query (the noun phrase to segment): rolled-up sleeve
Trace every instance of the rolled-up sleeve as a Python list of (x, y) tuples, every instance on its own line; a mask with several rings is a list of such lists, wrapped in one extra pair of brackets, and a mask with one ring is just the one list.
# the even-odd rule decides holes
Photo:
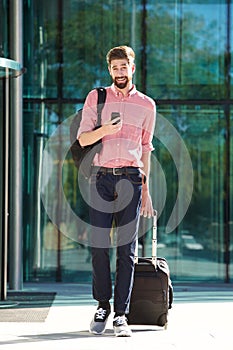
[(156, 121), (156, 106), (154, 102), (153, 107), (147, 114), (147, 116), (144, 121), (142, 135), (142, 153), (150, 152), (154, 150), (153, 144), (152, 143), (154, 132), (155, 125)]
[(91, 91), (90, 91), (86, 98), (83, 108), (82, 114), (82, 118), (80, 124), (77, 135), (77, 140), (82, 133), (94, 130), (97, 120), (97, 93), (96, 89)]

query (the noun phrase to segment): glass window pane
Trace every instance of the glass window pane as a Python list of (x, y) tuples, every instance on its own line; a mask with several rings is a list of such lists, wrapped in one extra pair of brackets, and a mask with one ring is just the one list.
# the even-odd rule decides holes
[(0, 30), (0, 57), (4, 57), (8, 58), (9, 56), (9, 50), (8, 43), (9, 31), (8, 12), (9, 10), (7, 0), (0, 0), (0, 11), (1, 15)]
[(69, 97), (84, 98), (90, 89), (100, 85), (107, 85), (111, 82), (107, 68), (106, 61), (106, 52), (113, 46), (121, 44), (133, 45), (137, 51), (138, 45), (137, 41), (140, 40), (140, 32), (137, 33), (140, 27), (140, 1), (129, 0), (125, 1), (115, 1), (97, 2), (87, 1), (67, 2), (64, 8), (63, 27), (63, 40), (64, 48), (63, 52), (64, 64), (63, 68), (64, 76), (64, 82), (63, 91), (65, 97)]
[[(224, 110), (223, 106), (207, 106), (171, 105), (158, 107), (161, 115), (157, 120), (158, 135), (159, 139), (155, 139), (155, 149), (154, 154), (161, 165), (161, 169), (157, 167), (152, 156), (152, 169), (158, 169), (152, 173), (152, 183), (154, 196), (153, 201), (156, 208), (160, 208), (161, 212), (158, 229), (159, 237), (159, 251), (158, 255), (167, 257), (173, 278), (179, 280), (189, 280), (224, 279), (225, 270), (224, 261), (224, 180), (225, 132), (226, 123)], [(188, 177), (181, 173), (191, 164), (183, 164), (185, 152), (182, 148), (187, 148), (192, 164), (194, 185), (192, 190), (191, 172), (187, 172)], [(165, 127), (163, 118), (173, 125), (185, 144), (180, 143), (178, 136), (173, 130)], [(168, 226), (168, 219), (171, 223), (171, 215), (174, 215), (173, 219), (178, 223), (172, 232)], [(187, 200), (187, 194), (192, 191), (191, 204), (184, 209), (184, 204)], [(162, 176), (160, 172), (164, 172), (166, 184), (161, 183)], [(171, 212), (177, 200), (178, 204), (175, 212)], [(166, 185), (166, 201), (164, 202), (164, 189)], [(164, 207), (162, 209), (160, 203), (164, 203)], [(177, 192), (183, 187), (183, 192)], [(195, 262), (195, 269), (191, 268)], [(170, 133), (166, 136), (168, 129)], [(180, 162), (177, 160), (181, 157)], [(149, 251), (147, 247), (147, 255)]]
[(204, 98), (213, 98), (218, 99), (223, 98), (225, 90), (224, 89), (224, 58), (226, 46), (227, 6), (225, 1), (212, 2), (184, 1), (165, 1), (156, 5), (152, 2), (148, 3), (147, 39), (148, 51), (148, 81), (147, 92), (160, 99), (177, 98), (183, 99)]

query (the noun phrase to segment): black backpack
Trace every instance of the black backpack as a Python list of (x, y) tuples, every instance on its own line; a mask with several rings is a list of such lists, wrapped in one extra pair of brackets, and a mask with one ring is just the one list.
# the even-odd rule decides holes
[[(91, 167), (93, 159), (96, 153), (99, 153), (102, 147), (102, 142), (100, 140), (93, 144), (88, 146), (82, 147), (77, 139), (77, 134), (80, 124), (82, 117), (82, 109), (80, 109), (75, 116), (72, 121), (70, 127), (70, 139), (71, 145), (70, 149), (75, 166), (76, 166), (85, 178), (89, 178), (91, 174)], [(97, 108), (97, 123), (95, 128), (101, 127), (101, 115), (104, 105), (106, 98), (106, 89), (102, 87), (96, 88), (98, 93)]]

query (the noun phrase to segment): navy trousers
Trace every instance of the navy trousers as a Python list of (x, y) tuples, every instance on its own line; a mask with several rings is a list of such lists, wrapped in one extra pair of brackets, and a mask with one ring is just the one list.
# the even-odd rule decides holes
[[(90, 213), (92, 258), (93, 276), (93, 297), (98, 301), (107, 301), (111, 299), (112, 295), (112, 284), (110, 264), (110, 250), (115, 244), (116, 248), (116, 271), (114, 287), (114, 311), (127, 314), (129, 310), (129, 305), (133, 282), (135, 245), (137, 237), (141, 203), (142, 177), (138, 169), (138, 173), (125, 175), (118, 175), (99, 173), (91, 175), (90, 194), (91, 202)], [(110, 235), (112, 229), (113, 223), (116, 229), (116, 241), (112, 243)]]

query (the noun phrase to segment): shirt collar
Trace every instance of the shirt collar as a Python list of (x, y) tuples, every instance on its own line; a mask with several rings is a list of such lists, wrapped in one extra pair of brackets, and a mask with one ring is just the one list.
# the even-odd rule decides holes
[[(122, 95), (122, 93), (117, 89), (116, 88), (114, 84), (114, 82), (111, 86), (112, 91), (113, 91), (116, 96)], [(136, 92), (136, 86), (133, 84), (131, 89), (128, 94), (128, 96), (133, 96)]]

